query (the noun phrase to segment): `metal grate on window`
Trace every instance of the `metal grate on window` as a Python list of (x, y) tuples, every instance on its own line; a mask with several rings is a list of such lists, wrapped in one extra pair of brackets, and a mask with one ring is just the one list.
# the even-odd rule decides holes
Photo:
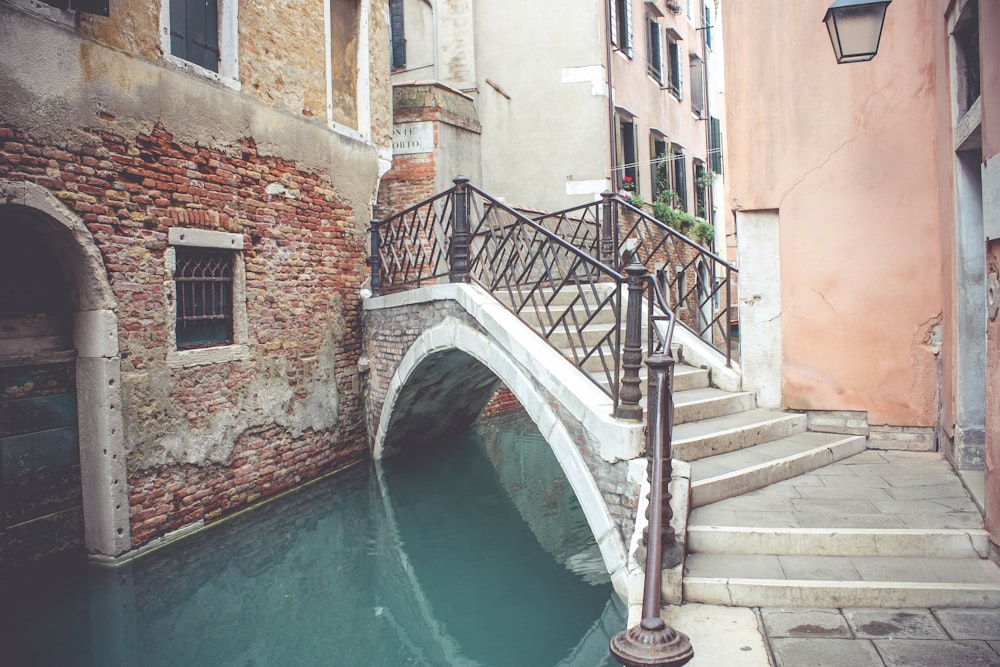
[(231, 251), (198, 248), (177, 247), (174, 277), (176, 289), (177, 306), (176, 311), (176, 337), (177, 349), (188, 349), (231, 344), (233, 340), (233, 255)]

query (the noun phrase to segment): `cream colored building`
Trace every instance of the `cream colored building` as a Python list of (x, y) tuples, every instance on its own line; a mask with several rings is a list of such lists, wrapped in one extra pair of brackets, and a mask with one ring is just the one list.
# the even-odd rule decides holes
[[(678, 205), (694, 215), (711, 213), (710, 176), (698, 178), (712, 166), (708, 157), (713, 128), (721, 143), (721, 102), (710, 84), (722, 80), (712, 69), (721, 62), (721, 29), (717, 23), (718, 3), (712, 0), (556, 0), (541, 3), (528, 0), (433, 3), (423, 0), (394, 0), (389, 4), (394, 36), (392, 82), (437, 81), (473, 97), (481, 125), (482, 184), (486, 191), (515, 203), (555, 210), (594, 200), (605, 190), (631, 189), (650, 202), (665, 189), (678, 193)], [(722, 172), (720, 152), (715, 170)], [(716, 187), (715, 201), (723, 201)]]

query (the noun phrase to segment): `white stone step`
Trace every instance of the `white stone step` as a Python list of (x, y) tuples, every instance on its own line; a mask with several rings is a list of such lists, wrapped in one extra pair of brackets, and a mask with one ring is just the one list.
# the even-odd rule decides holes
[(775, 606), (903, 608), (928, 607), (977, 607), (1000, 608), (1000, 569), (988, 560), (963, 558), (905, 558), (872, 556), (846, 557), (760, 555), (689, 554), (686, 559), (683, 586), (685, 601), (748, 607)]
[(571, 322), (565, 324), (561, 323), (557, 324), (555, 329), (550, 332), (547, 338), (550, 344), (557, 348), (568, 348), (584, 346), (592, 346), (606, 340), (613, 345), (614, 340), (613, 325), (601, 324), (592, 324), (579, 329)]
[(675, 389), (674, 396), (674, 426), (682, 424), (725, 416), (752, 410), (755, 406), (754, 394), (748, 392), (728, 392), (717, 388), (708, 387), (683, 391)]
[(798, 433), (805, 432), (807, 423), (806, 415), (759, 409), (693, 422), (676, 424), (673, 434), (673, 457), (686, 461), (692, 461), (753, 446), (761, 443), (780, 439)]
[[(533, 286), (525, 286), (518, 290), (514, 289), (514, 300), (521, 301), (525, 299), (529, 299), (540, 306), (546, 303), (550, 308), (567, 307), (580, 301), (581, 297), (580, 292), (574, 285), (567, 285), (556, 291), (550, 288), (540, 288), (533, 291)], [(582, 298), (593, 304), (603, 302), (615, 287), (614, 283), (599, 283), (586, 287)], [(499, 289), (493, 292), (494, 297), (500, 302), (510, 306), (513, 300), (507, 289)]]
[(687, 529), (687, 546), (689, 553), (705, 553), (743, 555), (854, 556), (958, 558), (981, 559), (989, 556), (989, 533), (980, 529), (793, 528), (688, 525)]
[[(531, 307), (526, 307), (518, 314), (523, 321), (534, 328), (540, 329), (543, 322), (549, 328), (565, 316), (568, 321), (583, 324), (603, 325), (611, 329), (616, 322), (615, 313), (611, 308), (607, 307), (594, 311), (594, 306), (589, 309), (582, 305), (574, 306), (570, 309), (563, 305), (554, 305), (547, 310), (539, 304), (537, 308)], [(566, 315), (568, 310), (573, 310), (571, 314)]]
[(698, 507), (767, 486), (773, 483), (791, 478), (859, 453), (866, 449), (865, 437), (813, 432), (804, 432), (770, 442), (693, 461), (691, 465), (691, 507)]

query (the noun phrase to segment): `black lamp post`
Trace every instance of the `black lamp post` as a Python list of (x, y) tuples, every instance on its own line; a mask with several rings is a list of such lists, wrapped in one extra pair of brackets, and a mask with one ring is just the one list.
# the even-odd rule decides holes
[(887, 7), (891, 0), (835, 0), (826, 13), (824, 20), (827, 27), (838, 64), (867, 61), (873, 59), (878, 49)]

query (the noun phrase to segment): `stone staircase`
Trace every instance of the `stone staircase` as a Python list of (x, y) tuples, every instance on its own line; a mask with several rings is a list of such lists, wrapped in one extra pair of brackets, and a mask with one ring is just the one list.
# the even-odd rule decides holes
[[(890, 607), (1000, 607), (1000, 570), (987, 559), (988, 541), (980, 513), (949, 464), (939, 454), (866, 450), (866, 437), (809, 431), (803, 414), (757, 408), (751, 392), (727, 392), (712, 385), (712, 371), (680, 363), (676, 365), (674, 383), (675, 417), (673, 456), (691, 463), (691, 492), (683, 593), (685, 601), (738, 606)], [(571, 341), (558, 335), (549, 341), (572, 358)], [(586, 335), (601, 336), (613, 322), (592, 322)], [(583, 368), (593, 373), (600, 369), (596, 360)], [(674, 355), (683, 360), (683, 348)]]

